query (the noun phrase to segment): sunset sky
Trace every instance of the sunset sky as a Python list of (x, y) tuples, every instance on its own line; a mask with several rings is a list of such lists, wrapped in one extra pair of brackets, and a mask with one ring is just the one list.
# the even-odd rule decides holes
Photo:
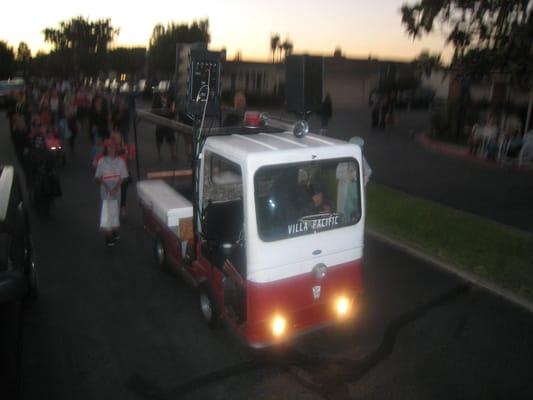
[(210, 47), (214, 49), (227, 48), (228, 57), (232, 58), (236, 51), (240, 51), (244, 59), (267, 60), (270, 56), (270, 34), (276, 32), (283, 38), (288, 37), (294, 43), (294, 53), (332, 54), (336, 46), (340, 46), (344, 54), (351, 57), (367, 57), (370, 53), (373, 57), (399, 59), (412, 59), (423, 49), (443, 53), (443, 58), (449, 58), (450, 49), (443, 49), (443, 37), (438, 33), (423, 40), (414, 41), (407, 37), (401, 23), (400, 6), (408, 0), (291, 0), (248, 1), (242, 0), (215, 0), (193, 1), (157, 0), (142, 2), (129, 1), (93, 0), (84, 2), (56, 0), (29, 0), (22, 3), (10, 2), (0, 26), (0, 38), (16, 48), (21, 40), (27, 42), (34, 53), (40, 50), (50, 50), (44, 42), (42, 31), (45, 27), (56, 27), (60, 21), (79, 15), (92, 19), (111, 18), (113, 26), (121, 30), (115, 45), (131, 46), (136, 45), (147, 46), (153, 28), (156, 23), (179, 22), (190, 22), (195, 19), (209, 18), (211, 38)]

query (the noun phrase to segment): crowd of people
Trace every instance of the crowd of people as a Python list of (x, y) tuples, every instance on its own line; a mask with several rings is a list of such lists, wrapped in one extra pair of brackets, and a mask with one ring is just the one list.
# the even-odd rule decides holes
[[(91, 154), (86, 156), (92, 160), (92, 167), (96, 170), (95, 177), (101, 186), (101, 192), (108, 190), (107, 194), (102, 196), (101, 228), (106, 232), (106, 243), (110, 246), (115, 244), (119, 237), (117, 218), (126, 216), (126, 203), (128, 183), (128, 163), (135, 155), (134, 146), (129, 143), (130, 125), (135, 105), (133, 96), (129, 93), (111, 93), (82, 84), (76, 84), (71, 81), (41, 81), (27, 83), (24, 89), (9, 96), (7, 110), (10, 132), (16, 155), (25, 172), (30, 195), (35, 204), (37, 210), (47, 214), (53, 198), (63, 195), (57, 170), (67, 163), (67, 159), (75, 154), (77, 136), (84, 134), (88, 136), (91, 144)], [(117, 200), (118, 210), (110, 217), (109, 203), (103, 200)], [(118, 172), (119, 180), (115, 179)]]
[(472, 155), (478, 155), (485, 158), (501, 161), (504, 158), (517, 158), (524, 142), (524, 137), (520, 121), (516, 116), (507, 116), (503, 124), (498, 122), (497, 118), (490, 113), (484, 123), (478, 123), (474, 125), (468, 139), (469, 150)]
[(111, 94), (99, 89), (80, 84), (75, 85), (69, 81), (27, 84), (25, 90), (13, 94), (8, 99), (7, 110), (11, 133), (17, 155), (22, 161), (24, 152), (27, 148), (32, 146), (36, 137), (53, 137), (60, 141), (63, 147), (68, 146), (70, 153), (74, 153), (77, 136), (82, 132), (86, 132), (95, 148), (111, 135), (113, 131), (119, 132), (124, 141), (128, 144), (134, 97), (126, 93), (117, 93)]

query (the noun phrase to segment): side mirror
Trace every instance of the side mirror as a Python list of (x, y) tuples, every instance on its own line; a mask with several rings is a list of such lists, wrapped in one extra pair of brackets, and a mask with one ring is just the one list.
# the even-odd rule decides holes
[(300, 120), (295, 123), (293, 129), (293, 133), (295, 137), (300, 138), (304, 137), (305, 136), (309, 133), (309, 125), (307, 121), (305, 120)]
[(26, 289), (26, 284), (25, 280), (23, 276), (20, 272), (15, 272), (9, 271), (0, 273), (0, 304), (6, 303), (18, 300), (24, 296)]

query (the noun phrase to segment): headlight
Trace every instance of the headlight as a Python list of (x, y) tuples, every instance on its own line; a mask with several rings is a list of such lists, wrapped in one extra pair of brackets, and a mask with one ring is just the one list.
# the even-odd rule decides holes
[(279, 337), (281, 336), (285, 333), (286, 327), (286, 319), (280, 315), (276, 315), (272, 320), (271, 329), (272, 327), (272, 333), (275, 337)]
[(347, 316), (350, 312), (352, 304), (351, 300), (346, 296), (340, 296), (336, 299), (335, 304), (335, 309), (337, 316), (342, 317), (343, 317)]

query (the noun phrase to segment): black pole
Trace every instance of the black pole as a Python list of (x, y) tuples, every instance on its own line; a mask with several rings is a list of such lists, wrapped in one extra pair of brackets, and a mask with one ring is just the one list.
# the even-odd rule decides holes
[(199, 152), (200, 141), (199, 118), (195, 109), (194, 116), (192, 135), (192, 155), (191, 159), (192, 175), (193, 209), (193, 223), (194, 243), (194, 247), (196, 251), (197, 238), (198, 236), (198, 225), (197, 227), (199, 212), (199, 178), (198, 174), (199, 166), (198, 160)]

